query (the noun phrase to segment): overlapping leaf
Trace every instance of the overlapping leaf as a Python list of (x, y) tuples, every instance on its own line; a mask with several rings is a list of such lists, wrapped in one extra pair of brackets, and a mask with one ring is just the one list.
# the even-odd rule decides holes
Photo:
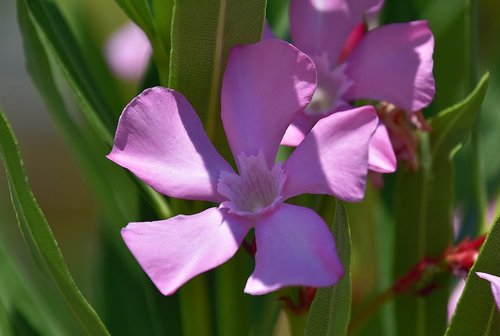
[(475, 272), (483, 272), (498, 276), (500, 275), (500, 218), (497, 218), (486, 240), (474, 265), (469, 274), (465, 288), (458, 304), (454, 315), (446, 332), (446, 336), (464, 336), (475, 335), (494, 336), (500, 334), (500, 314), (492, 296), (490, 283), (478, 277)]
[(341, 202), (336, 201), (335, 216), (332, 225), (332, 232), (335, 238), (339, 254), (345, 273), (344, 277), (335, 285), (331, 287), (318, 289), (316, 296), (312, 304), (305, 330), (305, 335), (328, 336), (326, 335), (337, 336), (346, 335), (350, 317), (351, 309), (351, 303), (350, 244), (350, 237), (349, 226), (346, 212)]
[(80, 292), (68, 270), (60, 250), (51, 230), (30, 189), (20, 156), (15, 138), (4, 114), (0, 111), (0, 156), (4, 164), (13, 204), (23, 236), (30, 246), (35, 258), (39, 260), (50, 276), (80, 323), (83, 330), (90, 335), (110, 335), (94, 310)]

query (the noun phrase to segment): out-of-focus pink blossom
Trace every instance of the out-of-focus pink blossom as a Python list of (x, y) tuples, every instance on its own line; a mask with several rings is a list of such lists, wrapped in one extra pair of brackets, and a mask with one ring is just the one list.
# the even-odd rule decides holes
[(152, 49), (147, 37), (141, 29), (131, 22), (121, 27), (111, 35), (107, 41), (105, 48), (105, 54), (108, 65), (117, 76), (125, 80), (136, 80), (141, 78), (145, 72), (152, 53)]

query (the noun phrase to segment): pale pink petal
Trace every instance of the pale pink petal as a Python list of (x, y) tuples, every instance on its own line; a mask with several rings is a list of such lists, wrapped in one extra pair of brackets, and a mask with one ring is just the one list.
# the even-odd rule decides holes
[(123, 79), (130, 80), (135, 80), (142, 77), (148, 65), (152, 52), (151, 46), (147, 37), (140, 28), (133, 23), (128, 23), (112, 34), (106, 44), (105, 51), (106, 59), (110, 67), (115, 74)]
[(348, 201), (359, 201), (363, 199), (368, 169), (368, 154), (369, 142), (378, 124), (378, 118), (372, 105), (335, 113), (320, 120), (313, 128), (304, 140), (295, 150), (284, 165), (287, 176), (283, 192), (285, 198), (307, 193), (314, 194), (329, 194)]
[(167, 220), (133, 223), (122, 229), (122, 236), (127, 246), (142, 267), (162, 294), (171, 295), (183, 284), (197, 275), (220, 265), (232, 257), (238, 249), (251, 225), (246, 219), (228, 214), (226, 210), (215, 208), (211, 208), (200, 213), (189, 216), (180, 215)]
[(298, 146), (304, 139), (319, 118), (315, 118), (305, 113), (300, 113), (286, 131), (281, 143), (281, 145), (289, 146), (294, 147)]
[(248, 280), (245, 289), (246, 293), (257, 295), (265, 294), (287, 286), (299, 286), (324, 287), (334, 285), (343, 275), (343, 269), (338, 256), (334, 240), (328, 228), (322, 218), (311, 209), (287, 204), (283, 204), (268, 215), (260, 219), (255, 228), (257, 251), (255, 257), (255, 270)]
[(130, 102), (121, 115), (115, 137), (115, 141), (112, 151), (108, 156), (109, 159), (129, 170), (146, 183), (159, 192), (172, 197), (187, 199), (212, 201), (217, 202), (223, 199), (218, 193), (216, 187), (221, 171), (233, 171), (228, 163), (223, 159), (210, 142), (196, 113), (184, 96), (172, 90), (160, 87), (156, 87), (146, 90)]
[(292, 39), (295, 45), (310, 56), (315, 56), (323, 54), (327, 55), (331, 64), (336, 64), (343, 46), (352, 30), (359, 24), (363, 22), (365, 13), (378, 4), (381, 0), (291, 0), (290, 9), (290, 27)]
[(456, 307), (465, 287), (465, 280), (461, 279), (459, 279), (457, 283), (453, 289), (448, 300), (447, 311), (447, 317), (448, 321), (451, 321), (451, 319), (456, 309)]
[(222, 118), (229, 143), (235, 159), (242, 153), (247, 156), (258, 154), (261, 150), (270, 166), (274, 163), (279, 145), (287, 128), (296, 116), (310, 101), (316, 86), (316, 69), (310, 58), (288, 43), (278, 40), (265, 40), (255, 44), (235, 47), (231, 52), (225, 72), (222, 89)]
[(385, 125), (379, 122), (379, 124), (373, 136), (370, 141), (369, 148), (369, 169), (376, 172), (383, 173), (391, 173), (395, 171), (397, 167), (397, 162), (395, 154)]
[(269, 24), (266, 19), (264, 26), (263, 35), (262, 33), (262, 38), (263, 40), (268, 39), (277, 39), (276, 35), (275, 35), (271, 29), (271, 28)]
[(485, 273), (481, 272), (476, 272), (477, 276), (490, 282), (491, 286), (492, 294), (497, 306), (498, 310), (500, 310), (500, 277)]
[(435, 84), (433, 76), (433, 59), (434, 39), (426, 21), (415, 21), (408, 23), (392, 24), (383, 26), (368, 32), (364, 38), (346, 60), (347, 67), (346, 74), (354, 83), (344, 98), (348, 100), (365, 99), (374, 99), (382, 101), (387, 101), (409, 112), (419, 110), (425, 107), (432, 101), (435, 91)]

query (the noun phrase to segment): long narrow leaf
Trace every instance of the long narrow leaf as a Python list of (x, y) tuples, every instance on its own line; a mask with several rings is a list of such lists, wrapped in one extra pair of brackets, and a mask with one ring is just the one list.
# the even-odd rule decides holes
[(82, 56), (83, 55), (77, 42), (70, 29), (59, 10), (52, 2), (45, 0), (17, 0), (23, 2), (26, 6), (37, 27), (42, 33), (42, 42), (51, 51), (67, 80), (86, 118), (95, 130), (97, 135), (108, 145), (112, 143), (112, 136), (113, 130), (116, 124), (116, 115), (113, 104), (107, 100), (98, 89), (97, 81), (92, 76), (88, 66)]
[(490, 283), (478, 277), (475, 272), (483, 272), (495, 275), (500, 275), (500, 218), (497, 218), (486, 240), (474, 265), (469, 274), (465, 288), (458, 304), (454, 315), (446, 332), (446, 336), (459, 336), (478, 335), (491, 336), (500, 335), (500, 314), (493, 299), (491, 290)]
[(336, 202), (335, 216), (332, 225), (332, 232), (336, 241), (337, 247), (344, 270), (345, 274), (341, 281), (332, 287), (319, 289), (311, 307), (305, 330), (305, 335), (332, 336), (339, 336), (346, 335), (351, 311), (351, 282), (350, 265), (351, 261), (350, 250), (350, 238), (349, 225), (345, 209), (340, 201)]
[[(487, 88), (489, 75), (485, 75), (476, 88), (464, 101), (440, 113), (430, 120), (432, 131), (429, 137), (422, 137), (422, 162), (420, 170), (416, 172), (400, 172), (396, 200), (395, 276), (399, 277), (409, 271), (411, 267), (425, 257), (437, 257), (452, 243), (452, 214), (454, 187), (452, 157), (466, 139), (476, 118)], [(409, 296), (398, 298), (396, 302), (396, 311), (398, 332), (407, 335), (442, 335), (446, 327), (447, 292), (438, 290), (425, 297), (415, 297)], [(448, 279), (444, 277), (438, 287), (446, 287)]]
[(232, 47), (238, 44), (245, 44), (254, 43), (260, 40), (263, 28), (266, 0), (254, 0), (250, 1), (242, 0), (209, 0), (205, 1), (191, 0), (175, 0), (172, 27), (172, 37), (169, 86), (185, 95), (198, 113), (206, 128), (208, 133), (211, 137), (221, 128), (220, 117), (220, 90), (227, 57)]
[(85, 331), (90, 335), (110, 335), (94, 310), (81, 294), (69, 272), (57, 243), (49, 226), (32, 193), (27, 180), (14, 135), (4, 114), (0, 110), (0, 156), (4, 164), (10, 190), (12, 202), (18, 219), (19, 225), (24, 237), (34, 248), (35, 257), (42, 261), (57, 287)]

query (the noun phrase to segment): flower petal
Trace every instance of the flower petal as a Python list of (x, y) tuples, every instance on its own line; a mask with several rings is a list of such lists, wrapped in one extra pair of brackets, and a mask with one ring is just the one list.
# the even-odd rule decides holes
[(370, 141), (369, 146), (369, 169), (376, 172), (381, 173), (391, 173), (395, 171), (397, 167), (397, 162), (395, 153), (385, 125), (380, 122), (373, 136)]
[(379, 4), (380, 0), (292, 0), (290, 6), (290, 28), (293, 43), (304, 52), (313, 57), (325, 54), (327, 55), (332, 65), (336, 64), (343, 46), (351, 32), (357, 25), (363, 22), (364, 14)]
[(296, 115), (309, 103), (316, 87), (316, 74), (315, 67), (310, 58), (288, 43), (278, 40), (265, 40), (255, 44), (235, 47), (231, 52), (225, 72), (222, 89), (222, 118), (229, 143), (235, 159), (242, 153), (247, 156), (256, 155), (262, 150), (267, 162), (270, 166), (274, 163), (279, 145), (287, 128), (291, 123)]
[(363, 199), (368, 169), (368, 154), (369, 142), (378, 124), (378, 118), (373, 106), (364, 106), (359, 108), (338, 112), (322, 119), (316, 124), (304, 140), (295, 150), (284, 165), (287, 176), (283, 192), (285, 198), (307, 193), (316, 194), (329, 194), (348, 201), (359, 201)]
[(234, 255), (251, 226), (246, 219), (228, 214), (226, 210), (211, 208), (200, 213), (189, 216), (180, 215), (167, 220), (133, 223), (122, 229), (122, 236), (127, 246), (142, 267), (162, 294), (171, 295), (183, 284), (197, 275), (218, 266), (228, 260)]
[(223, 199), (218, 193), (216, 186), (221, 171), (233, 171), (228, 163), (223, 159), (210, 142), (196, 113), (184, 96), (172, 90), (160, 87), (156, 87), (146, 90), (130, 102), (124, 110), (120, 118), (112, 151), (108, 156), (109, 159), (129, 170), (157, 191), (169, 196), (186, 199), (203, 200), (217, 202)]
[(312, 128), (319, 118), (316, 118), (307, 114), (303, 112), (298, 115), (286, 131), (281, 143), (281, 145), (293, 147), (297, 146), (301, 143)]
[(491, 283), (491, 287), (492, 293), (498, 309), (500, 312), (500, 277), (485, 273), (481, 272), (476, 272), (476, 275), (483, 279), (487, 280)]
[(106, 44), (105, 53), (107, 62), (114, 73), (121, 78), (127, 80), (135, 80), (140, 78), (146, 70), (152, 51), (151, 46), (147, 37), (141, 29), (133, 23), (128, 23), (112, 34)]
[(248, 280), (245, 289), (246, 293), (257, 295), (265, 294), (286, 286), (300, 286), (323, 287), (334, 285), (343, 275), (343, 269), (336, 251), (335, 243), (329, 230), (322, 218), (310, 209), (293, 205), (283, 204), (267, 216), (263, 217), (256, 225), (255, 229), (257, 249), (255, 257), (255, 270)]
[(392, 24), (383, 26), (368, 32), (364, 38), (346, 60), (347, 66), (346, 74), (354, 83), (345, 97), (346, 100), (366, 99), (374, 99), (387, 101), (409, 112), (420, 110), (425, 107), (432, 101), (435, 91), (435, 84), (433, 76), (433, 59), (434, 39), (426, 21), (416, 21), (408, 23)]

